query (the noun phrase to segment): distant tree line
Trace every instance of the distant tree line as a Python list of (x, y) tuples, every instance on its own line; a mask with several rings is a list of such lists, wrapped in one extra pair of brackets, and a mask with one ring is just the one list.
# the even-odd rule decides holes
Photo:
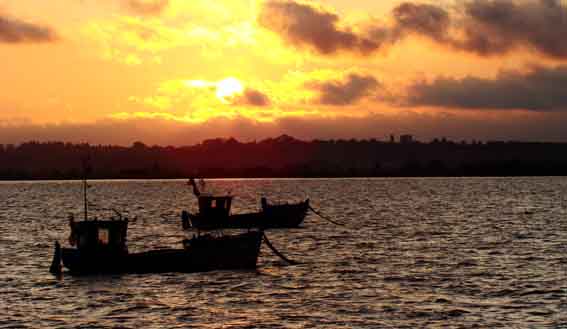
[(223, 177), (372, 177), (433, 176), (567, 176), (567, 143), (485, 142), (454, 142), (443, 139), (425, 143), (413, 141), (407, 143), (387, 142), (375, 140), (325, 140), (301, 141), (285, 135), (261, 141), (243, 143), (233, 139), (212, 139), (193, 146), (175, 147), (148, 146), (138, 141), (129, 147), (105, 145), (74, 144), (58, 142), (30, 142), (17, 145), (0, 145), (0, 180), (78, 179), (83, 177), (82, 160), (88, 158), (93, 169), (89, 178), (122, 179), (183, 178), (191, 176), (214, 178)]

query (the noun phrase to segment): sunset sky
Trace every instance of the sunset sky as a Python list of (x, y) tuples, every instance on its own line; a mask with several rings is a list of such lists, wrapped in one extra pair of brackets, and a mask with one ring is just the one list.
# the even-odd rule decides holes
[(213, 1), (153, 0), (0, 0), (0, 143), (17, 143), (29, 140), (56, 140), (127, 145), (139, 140), (149, 144), (188, 145), (210, 137), (235, 137), (244, 141), (287, 134), (300, 138), (385, 138), (391, 134), (410, 133), (425, 141), (439, 136), (453, 139), (567, 141), (567, 4), (559, 0), (490, 0), (413, 2), (393, 0), (331, 0), (319, 1), (269, 0), (219, 0)]

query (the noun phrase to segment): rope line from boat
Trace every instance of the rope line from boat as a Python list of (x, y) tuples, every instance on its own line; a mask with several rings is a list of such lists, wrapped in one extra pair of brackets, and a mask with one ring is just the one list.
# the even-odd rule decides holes
[(179, 215), (173, 211), (168, 211), (170, 212), (163, 213), (158, 216), (165, 221), (178, 221), (179, 219)]
[(264, 241), (266, 244), (272, 251), (276, 255), (286, 262), (291, 265), (297, 265), (301, 263), (294, 261), (290, 259), (285, 256), (274, 247), (269, 240), (265, 234), (266, 233), (263, 233), (263, 237)]
[(312, 207), (310, 204), (309, 207), (310, 210), (321, 218), (329, 222), (338, 226), (345, 226), (345, 224), (339, 223), (323, 215), (319, 212), (313, 208)]

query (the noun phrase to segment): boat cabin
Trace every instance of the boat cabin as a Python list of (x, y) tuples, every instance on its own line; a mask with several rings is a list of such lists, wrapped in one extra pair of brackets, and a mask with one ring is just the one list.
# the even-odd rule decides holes
[(203, 195), (198, 196), (199, 209), (199, 213), (203, 216), (208, 217), (217, 217), (215, 218), (224, 217), (228, 217), (230, 214), (231, 207), (233, 196), (219, 196)]
[(70, 221), (71, 233), (69, 240), (70, 244), (77, 247), (80, 251), (92, 251), (118, 253), (127, 253), (127, 234), (128, 220), (120, 220), (98, 221), (99, 220), (75, 222), (71, 219)]

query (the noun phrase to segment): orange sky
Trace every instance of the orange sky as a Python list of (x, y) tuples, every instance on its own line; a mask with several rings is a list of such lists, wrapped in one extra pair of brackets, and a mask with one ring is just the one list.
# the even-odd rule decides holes
[[(423, 33), (424, 25), (431, 26), (431, 16), (427, 21), (421, 16), (404, 27), (403, 36), (365, 53), (358, 42), (372, 40), (371, 27), (384, 27), (393, 32), (397, 26), (393, 11), (404, 1), (299, 1), (221, 0), (217, 1), (153, 0), (0, 0), (0, 142), (18, 142), (29, 139), (65, 139), (76, 141), (127, 143), (139, 139), (152, 143), (190, 144), (200, 138), (235, 135), (242, 138), (260, 138), (279, 133), (297, 133), (303, 138), (366, 137), (383, 138), (391, 133), (414, 133), (428, 138), (438, 134), (455, 138), (524, 138), (555, 140), (567, 138), (561, 131), (547, 131), (545, 124), (564, 119), (565, 101), (554, 92), (552, 105), (523, 106), (511, 100), (511, 106), (487, 102), (467, 108), (469, 103), (440, 100), (430, 101), (432, 88), (428, 88), (428, 100), (412, 98), (417, 82), (430, 86), (438, 79), (445, 78), (453, 82), (472, 77), (480, 84), (480, 97), (500, 88), (486, 82), (503, 80), (509, 71), (517, 80), (537, 69), (560, 69), (567, 56), (546, 53), (549, 47), (539, 46), (537, 34), (530, 40), (520, 40), (509, 50), (486, 56), (431, 32)], [(460, 12), (458, 1), (429, 2), (457, 17)], [(122, 135), (108, 133), (107, 126), (128, 126)], [(199, 130), (196, 134), (180, 134), (183, 129)], [(502, 38), (515, 38), (502, 28)], [(83, 135), (73, 127), (81, 127), (90, 132)], [(445, 90), (441, 97), (455, 98)], [(538, 86), (527, 92), (542, 93)], [(458, 39), (462, 31), (451, 31)], [(465, 134), (462, 127), (472, 127)], [(15, 35), (18, 41), (7, 40)], [(535, 6), (544, 2), (533, 0)]]

